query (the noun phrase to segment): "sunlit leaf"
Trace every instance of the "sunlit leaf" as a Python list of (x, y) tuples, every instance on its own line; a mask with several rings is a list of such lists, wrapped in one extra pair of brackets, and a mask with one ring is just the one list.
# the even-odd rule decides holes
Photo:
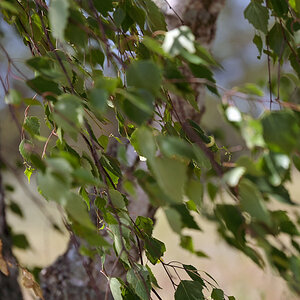
[(9, 274), (8, 266), (6, 261), (3, 256), (3, 243), (1, 239), (0, 240), (0, 270), (4, 275), (8, 276)]

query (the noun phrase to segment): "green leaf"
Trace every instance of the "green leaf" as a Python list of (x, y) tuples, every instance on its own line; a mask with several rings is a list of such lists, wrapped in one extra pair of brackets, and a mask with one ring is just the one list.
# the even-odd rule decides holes
[(67, 195), (67, 190), (65, 189), (69, 188), (64, 181), (60, 180), (60, 178), (49, 172), (45, 173), (46, 174), (39, 172), (37, 176), (37, 181), (39, 189), (41, 190), (43, 194), (47, 199), (57, 201), (55, 202), (64, 203)]
[(181, 27), (171, 30), (166, 33), (164, 41), (162, 47), (164, 51), (172, 56), (183, 55), (187, 52), (190, 53), (195, 53), (196, 49), (194, 44), (195, 38), (190, 28), (186, 26), (181, 26)]
[(111, 0), (93, 0), (94, 5), (99, 12), (104, 16), (108, 16), (108, 12), (113, 11), (113, 1)]
[(243, 137), (248, 148), (252, 149), (256, 147), (265, 147), (265, 143), (263, 137), (263, 131), (262, 124), (263, 123), (258, 120), (252, 119), (246, 119), (248, 120), (243, 120), (242, 124), (241, 133)]
[(245, 10), (244, 13), (245, 18), (258, 30), (262, 31), (263, 33), (267, 34), (268, 30), (268, 25), (269, 13), (267, 8), (261, 5), (262, 4), (258, 1), (255, 0), (250, 2), (250, 3)]
[(296, 226), (291, 220), (287, 214), (287, 212), (281, 210), (277, 210), (272, 212), (272, 217), (277, 227), (278, 225), (278, 233), (283, 232), (284, 232), (292, 236), (299, 236), (300, 234)]
[(186, 180), (186, 165), (178, 161), (167, 158), (155, 158), (151, 163), (152, 168), (158, 184), (163, 190), (167, 196), (168, 196), (176, 203), (182, 203), (183, 199), (184, 191), (184, 187)]
[(32, 117), (27, 117), (23, 126), (26, 131), (31, 134), (32, 137), (37, 136), (35, 135), (39, 136), (40, 134), (40, 122), (38, 118), (34, 116), (30, 116)]
[(237, 88), (237, 90), (244, 93), (261, 97), (265, 94), (264, 93), (256, 84), (251, 83), (247, 83), (242, 86)]
[(64, 40), (64, 32), (67, 25), (67, 23), (69, 15), (69, 7), (70, 5), (68, 0), (51, 0), (49, 8), (49, 13), (50, 29), (51, 27), (53, 37), (62, 41)]
[(95, 201), (94, 203), (97, 208), (102, 211), (105, 210), (105, 207), (107, 203), (105, 199), (100, 197), (96, 197)]
[(108, 107), (107, 104), (108, 95), (106, 91), (102, 89), (96, 88), (89, 90), (88, 94), (93, 113), (98, 117), (98, 116), (103, 117), (103, 116), (106, 112)]
[(23, 139), (20, 144), (19, 147), (19, 151), (24, 160), (29, 161), (30, 161), (30, 157), (33, 151), (33, 144), (30, 140), (24, 139)]
[(158, 285), (158, 284), (157, 280), (152, 271), (148, 265), (146, 265), (146, 267), (148, 271), (150, 278), (152, 284), (156, 287), (160, 289), (162, 288)]
[(164, 253), (166, 250), (165, 244), (157, 239), (156, 239), (152, 237), (147, 237), (145, 240), (145, 245), (146, 255), (150, 262), (154, 265), (155, 265), (164, 254)]
[(195, 267), (191, 265), (187, 265), (183, 264), (183, 266), (186, 272), (190, 277), (193, 281), (198, 281), (202, 286), (202, 290), (204, 286), (205, 288), (205, 284), (200, 275)]
[(138, 0), (139, 4), (145, 9), (147, 17), (146, 18), (147, 23), (152, 32), (158, 31), (159, 30), (166, 31), (166, 25), (165, 18), (158, 6), (152, 1), (148, 1)]
[(267, 225), (271, 225), (271, 220), (270, 215), (264, 203), (264, 200), (261, 194), (255, 185), (250, 181), (246, 179), (243, 179), (238, 186), (240, 203), (241, 204), (241, 208), (246, 211), (255, 219), (262, 222), (266, 223)]
[(94, 229), (95, 227), (90, 218), (89, 213), (88, 213), (86, 204), (84, 202), (81, 197), (73, 193), (68, 193), (67, 196), (67, 201), (65, 206), (64, 207), (74, 220), (75, 220), (80, 224), (90, 229)]
[(195, 77), (207, 79), (209, 82), (206, 86), (208, 90), (218, 96), (219, 96), (219, 94), (216, 87), (213, 85), (216, 83), (212, 72), (208, 67), (202, 64), (196, 64), (190, 63), (189, 66), (191, 70)]
[(149, 300), (150, 294), (151, 285), (150, 282), (150, 277), (147, 268), (141, 265), (136, 264), (135, 267), (131, 268), (127, 273), (126, 277), (128, 282), (133, 289), (136, 294), (143, 300)]
[(139, 60), (141, 61), (136, 61), (131, 64), (127, 70), (126, 75), (128, 87), (129, 86), (135, 87), (147, 90), (153, 94), (157, 94), (160, 88), (161, 83), (162, 79), (161, 71), (156, 64), (149, 60)]
[(200, 208), (202, 204), (203, 198), (203, 193), (204, 189), (202, 184), (200, 181), (192, 180), (191, 180), (187, 183), (186, 188), (186, 194), (189, 198), (191, 200), (196, 204), (197, 208)]
[(190, 212), (187, 208), (185, 204), (177, 204), (171, 206), (176, 209), (176, 210), (180, 215), (183, 228), (184, 227), (191, 228), (191, 229), (200, 230), (199, 226), (198, 226)]
[(284, 28), (282, 28), (280, 24), (276, 23), (274, 25), (268, 34), (268, 39), (269, 45), (271, 49), (278, 57), (281, 57), (282, 54), (284, 49), (285, 49), (285, 43), (286, 43), (284, 39), (283, 32)]
[(142, 43), (151, 51), (159, 55), (164, 56), (166, 55), (162, 48), (160, 43), (156, 40), (147, 36), (144, 36), (143, 39)]
[(107, 94), (113, 94), (115, 93), (118, 86), (122, 86), (122, 82), (120, 79), (120, 78), (107, 77), (103, 77), (101, 76), (95, 80), (95, 85), (94, 83), (95, 88), (105, 90), (109, 93)]
[[(127, 7), (126, 12), (131, 19), (141, 28), (144, 28), (145, 26), (145, 20), (146, 22), (145, 15), (146, 15), (144, 10), (141, 8), (135, 5), (129, 6), (131, 5), (127, 5)], [(128, 45), (128, 42), (127, 43)]]
[(198, 145), (194, 144), (193, 145), (193, 149), (196, 156), (196, 160), (195, 160), (199, 166), (199, 167), (204, 169), (209, 170), (211, 169), (211, 164), (209, 159), (205, 153), (200, 149)]
[(49, 78), (54, 80), (58, 77), (63, 77), (64, 75), (60, 72), (54, 68), (54, 61), (47, 57), (35, 57), (28, 59), (26, 62), (26, 64), (34, 70), (39, 72), (42, 75)]
[(187, 250), (192, 253), (195, 253), (194, 245), (193, 240), (191, 236), (183, 235), (180, 238), (180, 245), (182, 248)]
[(151, 93), (147, 90), (142, 89), (138, 89), (129, 93), (123, 90), (122, 93), (125, 97), (125, 98), (122, 104), (122, 108), (125, 113), (129, 118), (131, 120), (137, 124), (141, 125), (149, 120), (153, 116), (154, 110), (154, 105), (155, 99)]
[(113, 16), (114, 22), (116, 25), (116, 26), (120, 27), (126, 16), (126, 12), (120, 7), (119, 7), (114, 11)]
[(5, 103), (8, 104), (14, 105), (18, 105), (22, 102), (22, 98), (20, 93), (16, 90), (14, 89), (10, 89), (8, 93), (8, 94), (5, 95)]
[(224, 292), (220, 289), (214, 288), (211, 294), (212, 299), (217, 300), (222, 300), (226, 299), (224, 297)]
[(258, 35), (256, 34), (253, 39), (253, 42), (256, 46), (259, 52), (259, 56), (258, 54), (257, 58), (260, 59), (262, 55), (263, 46), (263, 43), (262, 38)]
[(97, 177), (96, 179), (90, 171), (82, 167), (80, 167), (73, 171), (72, 174), (74, 178), (75, 179), (81, 184), (85, 185), (90, 184), (95, 186), (99, 185), (100, 182), (99, 181)]
[(87, 59), (92, 66), (96, 66), (98, 64), (102, 66), (103, 66), (105, 60), (105, 56), (101, 50), (96, 48), (91, 48), (90, 50), (89, 57), (88, 55)]
[(14, 14), (18, 14), (20, 12), (19, 9), (18, 5), (17, 7), (13, 4), (7, 1), (1, 1), (0, 4), (0, 8), (7, 10)]
[[(151, 236), (152, 235), (153, 227), (153, 223), (152, 219), (146, 217), (140, 216), (138, 216), (135, 222), (136, 225), (139, 229), (138, 234), (139, 232), (139, 231), (143, 234), (147, 234), (145, 235)], [(143, 235), (142, 234), (142, 239), (143, 237)]]
[(24, 172), (24, 173), (28, 180), (29, 185), (30, 184), (30, 180), (33, 173), (34, 169), (29, 166), (28, 168), (27, 166)]
[(61, 158), (52, 158), (46, 160), (47, 168), (45, 173), (39, 172), (37, 176), (37, 181), (39, 188), (42, 192), (45, 197), (50, 200), (53, 200), (61, 204), (65, 203), (70, 189), (72, 168), (70, 164), (65, 160)]
[(175, 293), (175, 300), (203, 300), (205, 299), (203, 294), (202, 291), (203, 287), (201, 283), (197, 281), (194, 281), (182, 280), (177, 288), (176, 292)]
[(120, 281), (116, 278), (112, 277), (114, 278), (110, 278), (110, 289), (113, 296), (114, 300), (121, 300), (123, 299), (122, 294), (122, 285)]
[(158, 136), (158, 143), (161, 151), (165, 156), (172, 157), (176, 156), (183, 157), (189, 159), (196, 159), (196, 155), (194, 153), (192, 146), (182, 139), (178, 137), (172, 136)]
[(284, 203), (292, 205), (295, 205), (295, 203), (291, 201), (289, 194), (289, 193), (283, 185), (278, 186), (274, 186), (270, 184), (266, 177), (259, 177), (255, 180), (252, 179), (255, 184), (259, 189), (262, 193), (266, 193), (273, 197), (277, 200)]
[[(38, 76), (33, 79), (26, 81), (27, 85), (39, 94), (42, 95), (43, 93), (50, 92), (56, 95), (60, 95), (61, 93), (60, 88), (59, 90), (58, 84), (54, 82), (43, 78), (44, 77)], [(53, 97), (47, 96), (48, 97), (51, 99), (53, 99)]]
[(96, 228), (87, 228), (86, 226), (82, 226), (82, 224), (78, 222), (73, 222), (72, 227), (73, 230), (76, 235), (77, 236), (85, 240), (90, 246), (95, 247), (101, 247), (109, 249), (111, 249), (111, 245), (101, 236)]
[(268, 178), (270, 182), (273, 186), (280, 186), (280, 185), (286, 178), (288, 174), (290, 166), (290, 160), (288, 156), (283, 154), (274, 153), (270, 152), (271, 153), (266, 154), (263, 156), (263, 160), (264, 166), (268, 174)]
[(261, 170), (261, 166), (260, 162), (258, 162), (254, 161), (251, 157), (244, 155), (245, 156), (240, 156), (238, 160), (236, 161), (236, 165), (240, 167), (244, 167), (246, 169), (246, 173), (253, 176), (264, 176), (264, 172)]
[(81, 186), (79, 193), (81, 197), (82, 197), (85, 202), (87, 206), (89, 211), (90, 211), (90, 199), (88, 194), (86, 190), (82, 187)]
[(300, 68), (299, 59), (300, 51), (300, 47), (298, 47), (296, 52), (295, 54), (293, 50), (289, 57), (289, 58), (291, 65), (297, 74), (299, 78), (300, 76)]
[(54, 111), (53, 116), (54, 121), (60, 126), (74, 138), (77, 134), (83, 122), (84, 111), (81, 102), (80, 98), (70, 94), (64, 94), (59, 97), (57, 102), (54, 107)]
[(156, 146), (153, 134), (151, 130), (145, 127), (140, 127), (133, 132), (131, 136), (131, 143), (135, 149), (138, 154), (150, 160), (154, 158), (157, 150), (156, 151)]
[(237, 206), (224, 204), (225, 205), (217, 205), (216, 210), (216, 214), (219, 220), (223, 219), (225, 223), (227, 228), (232, 232), (238, 242), (243, 243), (245, 234), (245, 229), (243, 229), (245, 226), (245, 219), (241, 213), (239, 208)]
[(180, 233), (183, 226), (181, 219), (181, 216), (179, 212), (173, 208), (166, 208), (164, 211), (165, 213), (170, 226), (174, 232), (179, 234)]
[(24, 103), (29, 106), (42, 106), (41, 102), (39, 100), (30, 98), (27, 98), (23, 99)]
[(113, 189), (110, 189), (109, 192), (110, 198), (115, 208), (125, 208), (126, 206), (123, 195), (118, 191)]
[(290, 154), (295, 148), (297, 146), (300, 135), (300, 128), (295, 117), (294, 113), (286, 110), (287, 111), (274, 111), (265, 115), (262, 120), (263, 130), (263, 136), (265, 141), (268, 145), (271, 150), (275, 152), (280, 152)]
[(87, 22), (85, 17), (80, 11), (76, 10), (74, 5), (69, 8), (69, 12), (70, 16), (69, 17), (70, 21), (67, 23), (67, 27), (65, 29), (65, 39), (68, 41), (77, 48), (85, 48), (88, 42), (88, 36), (85, 30), (81, 29), (87, 26)]
[(104, 135), (101, 135), (98, 139), (99, 144), (103, 147), (104, 151), (106, 151), (108, 144), (109, 140), (108, 136)]
[(115, 158), (103, 153), (100, 160), (102, 165), (110, 172), (117, 177), (122, 177), (122, 173), (120, 168), (120, 164), (118, 160)]
[(300, 157), (296, 155), (294, 155), (293, 158), (293, 162), (298, 171), (300, 171)]
[(277, 0), (271, 0), (271, 2), (273, 9), (279, 17), (283, 17), (284, 15), (288, 13), (288, 5), (287, 1)]

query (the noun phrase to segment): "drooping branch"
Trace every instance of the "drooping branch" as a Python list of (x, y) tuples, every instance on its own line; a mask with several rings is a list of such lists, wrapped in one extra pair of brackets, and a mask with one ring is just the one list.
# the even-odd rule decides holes
[[(108, 284), (107, 279), (102, 273), (100, 257), (94, 260), (82, 256), (79, 252), (79, 247), (74, 244), (74, 241), (70, 241), (68, 248), (64, 255), (60, 256), (50, 267), (44, 269), (41, 274), (41, 285), (46, 300), (63, 299), (83, 300), (88, 299), (98, 299), (99, 292), (103, 298), (112, 296), (106, 292)], [(184, 25), (190, 26), (197, 40), (209, 48), (214, 38), (216, 29), (216, 20), (225, 0), (219, 1), (191, 1), (178, 1), (178, 3), (172, 3), (171, 5), (175, 4), (173, 10), (166, 12), (166, 16), (169, 29), (179, 26)], [(130, 216), (135, 217), (139, 215), (151, 218), (154, 216), (156, 209), (151, 206), (145, 194), (140, 193), (137, 202), (129, 198), (128, 210)], [(106, 257), (105, 267), (110, 275), (110, 269), (114, 268), (114, 273), (124, 279), (124, 269), (121, 263), (116, 264), (118, 258), (115, 254)], [(180, 112), (185, 118), (195, 119), (195, 111), (185, 100), (172, 98), (179, 106), (181, 110)], [(140, 249), (132, 249), (131, 258), (137, 262), (140, 258)], [(96, 280), (97, 286), (97, 292), (94, 285), (91, 286), (91, 276)], [(99, 163), (97, 156), (92, 155), (100, 170), (102, 169)], [(113, 157), (116, 156), (116, 151), (109, 149), (109, 155)], [(198, 92), (198, 85), (194, 85), (198, 93), (202, 95), (203, 89)], [(91, 152), (95, 151), (93, 150), (92, 140), (87, 142), (92, 146)], [(187, 114), (183, 114), (186, 110)], [(81, 239), (78, 239), (79, 244)]]

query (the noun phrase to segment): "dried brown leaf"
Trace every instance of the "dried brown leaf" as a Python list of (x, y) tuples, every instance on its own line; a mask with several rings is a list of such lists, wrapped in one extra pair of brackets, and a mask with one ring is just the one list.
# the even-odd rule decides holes
[(27, 270), (23, 268), (22, 269), (22, 285), (26, 288), (30, 289), (31, 287), (33, 290), (35, 295), (43, 300), (44, 300), (43, 296), (42, 291), (39, 285), (35, 280), (33, 275)]
[(8, 276), (9, 274), (8, 265), (6, 261), (3, 257), (2, 252), (2, 248), (3, 246), (1, 238), (0, 240), (0, 270), (4, 275)]

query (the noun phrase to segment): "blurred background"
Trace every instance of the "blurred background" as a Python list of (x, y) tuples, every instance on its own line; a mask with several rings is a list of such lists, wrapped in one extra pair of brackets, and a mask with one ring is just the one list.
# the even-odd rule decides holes
[[(0, 85), (0, 152), (7, 167), (3, 172), (6, 190), (6, 199), (9, 207), (8, 214), (8, 221), (13, 230), (17, 247), (13, 250), (21, 265), (30, 269), (39, 269), (52, 263), (66, 248), (69, 235), (65, 232), (59, 232), (50, 227), (49, 218), (53, 220), (63, 228), (59, 211), (56, 205), (43, 200), (37, 192), (34, 175), (29, 185), (23, 173), (24, 169), (23, 163), (18, 151), (18, 146), (20, 142), (20, 133), (15, 123), (16, 118), (21, 124), (24, 117), (24, 107), (15, 112), (15, 116), (11, 115), (4, 102), (4, 91)], [(187, 264), (191, 264), (201, 270), (205, 270), (214, 277), (222, 289), (229, 295), (233, 295), (242, 300), (278, 300), (297, 299), (289, 291), (283, 280), (278, 277), (275, 272), (267, 268), (263, 271), (258, 268), (249, 259), (228, 246), (218, 236), (214, 224), (198, 217), (198, 223), (203, 230), (201, 234), (190, 231), (185, 232), (193, 236), (196, 249), (205, 252), (210, 258), (199, 258), (179, 248), (179, 239), (171, 230), (162, 212), (158, 211), (156, 216), (157, 220), (154, 236), (166, 243), (167, 251), (165, 257), (165, 262), (175, 260)], [(250, 0), (227, 0), (227, 4), (218, 21), (218, 30), (213, 49), (213, 53), (224, 69), (215, 71), (216, 82), (220, 85), (229, 89), (236, 85), (252, 82), (259, 84), (267, 81), (267, 73), (266, 58), (257, 59), (258, 52), (252, 41), (255, 32), (243, 16), (243, 12)], [(25, 59), (30, 57), (30, 53), (12, 27), (8, 26), (0, 17), (1, 43), (5, 48), (16, 65), (29, 77), (31, 71), (24, 66)], [(217, 109), (217, 99), (208, 93), (206, 97), (207, 111), (203, 121), (207, 129), (216, 134), (219, 128), (224, 128), (225, 124)], [(157, 265), (154, 269), (159, 283), (163, 289), (159, 293), (163, 299), (172, 299), (174, 291), (161, 265)], [(22, 81), (16, 76), (10, 76), (8, 79), (10, 86), (20, 91), (23, 97), (32, 97), (33, 93), (27, 89)], [(232, 145), (239, 145), (240, 141), (233, 130), (226, 125), (226, 136), (220, 138)], [(295, 175), (290, 186), (291, 196), (293, 200), (297, 202), (300, 190), (296, 187), (300, 177)], [(0, 50), (0, 71), (2, 78), (6, 78), (8, 63), (4, 52)], [(237, 104), (244, 110), (251, 110), (257, 115), (263, 111), (261, 107), (246, 102)], [(41, 108), (30, 108), (36, 113)], [(28, 299), (35, 298), (30, 294), (26, 294)]]

